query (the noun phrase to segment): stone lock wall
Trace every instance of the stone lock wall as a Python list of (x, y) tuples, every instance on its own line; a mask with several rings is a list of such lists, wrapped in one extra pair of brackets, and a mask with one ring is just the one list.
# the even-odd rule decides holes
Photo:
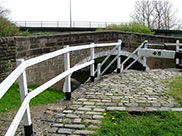
[(8, 74), (14, 69), (15, 65), (16, 51), (15, 42), (14, 38), (10, 37), (6, 38), (0, 38), (0, 82), (3, 81), (4, 78), (8, 76), (6, 75), (10, 75)]
[[(65, 45), (75, 46), (89, 44), (93, 42), (96, 43), (100, 43), (117, 42), (118, 38), (122, 40), (124, 45), (123, 50), (131, 52), (137, 47), (145, 40), (154, 43), (166, 43), (170, 42), (174, 43), (178, 39), (171, 37), (153, 36), (115, 31), (106, 31), (102, 32), (87, 32), (71, 33), (55, 34), (43, 36), (39, 36), (17, 37), (1, 38), (0, 43), (0, 64), (2, 67), (2, 63), (7, 63), (11, 65), (10, 67), (11, 69), (6, 71), (10, 71), (15, 67), (15, 63), (16, 59), (22, 58), (27, 59), (64, 48)], [(33, 66), (27, 69), (27, 80), (29, 85), (40, 85), (64, 71), (64, 59), (62, 55), (46, 61)], [(175, 60), (171, 60), (159, 59), (149, 58), (147, 61), (149, 68), (166, 68), (175, 66)], [(75, 51), (70, 53), (71, 59), (71, 67), (78, 63), (85, 58), (90, 54), (90, 50), (83, 50), (79, 51)], [(101, 51), (110, 50), (110, 48), (96, 48), (95, 51), (96, 53)], [(54, 86), (54, 88), (58, 89), (62, 88), (62, 81)], [(9, 72), (4, 72), (1, 68), (1, 75)], [(3, 78), (7, 76), (1, 77)]]
[[(100, 43), (116, 41), (118, 40), (108, 39), (108, 37), (113, 38), (112, 32), (110, 36), (106, 35), (99, 36), (93, 33), (84, 34), (86, 33), (77, 33), (73, 34), (62, 34), (56, 35), (42, 36), (20, 37), (16, 37), (16, 58), (22, 58), (27, 59), (41, 55), (50, 52), (58, 50), (64, 48), (65, 45), (75, 46), (89, 44), (93, 42), (96, 43)], [(64, 55), (60, 55), (60, 56), (54, 58), (33, 66), (27, 69), (27, 80), (29, 85), (33, 85), (35, 84), (40, 85), (51, 79), (64, 71)], [(70, 53), (70, 59), (71, 67), (78, 63), (90, 55), (90, 51), (89, 49), (87, 50), (75, 51)], [(58, 89), (62, 88), (62, 82), (64, 81), (60, 81), (60, 82), (52, 87)], [(94, 52), (99, 52), (105, 50), (111, 49), (109, 48), (97, 48)]]
[[(163, 36), (149, 35), (140, 34), (132, 33), (121, 32), (117, 32), (118, 34), (118, 38), (122, 40), (124, 44), (124, 48), (123, 49), (127, 51), (131, 52), (140, 45), (143, 41), (148, 40), (149, 43), (176, 43), (176, 40), (180, 40), (180, 44), (182, 42), (182, 38), (170, 37)], [(147, 64), (151, 69), (162, 68), (170, 68), (175, 67), (175, 60), (166, 59), (148, 58), (147, 59)], [(157, 47), (159, 46), (154, 46), (151, 48), (159, 49), (163, 49), (165, 48)], [(173, 47), (167, 47), (167, 49), (175, 50), (177, 48)], [(148, 47), (150, 48), (152, 47)]]

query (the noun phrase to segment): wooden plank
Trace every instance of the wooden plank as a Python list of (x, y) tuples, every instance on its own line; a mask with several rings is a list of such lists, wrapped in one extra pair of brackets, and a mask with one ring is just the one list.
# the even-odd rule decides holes
[[(64, 54), (64, 67), (65, 71), (68, 70), (70, 70), (70, 52), (68, 52)], [(70, 93), (71, 91), (71, 77), (70, 72), (68, 76), (66, 76), (65, 81), (65, 91)], [(65, 46), (66, 49), (67, 47), (69, 51), (70, 47), (69, 46)]]
[(175, 57), (175, 51), (167, 50), (152, 49), (139, 49), (138, 51), (138, 55), (141, 56), (150, 57), (159, 58), (163, 58), (174, 59)]
[[(168, 46), (176, 46), (176, 43), (165, 43), (161, 44), (155, 43), (147, 43), (147, 46), (163, 46), (161, 47)], [(182, 44), (178, 44), (181, 46), (182, 46)]]
[(53, 85), (62, 79), (70, 74), (70, 70), (66, 70), (68, 71), (65, 71), (52, 79), (45, 83), (39, 87), (37, 88), (33, 91), (29, 93), (30, 97), (30, 99), (34, 98), (35, 97), (41, 93), (45, 90)]
[(120, 53), (121, 51), (121, 47), (122, 41), (120, 40), (118, 40), (119, 45), (116, 47), (118, 47), (117, 50), (117, 59), (118, 57), (117, 62), (117, 69), (119, 69), (120, 70), (121, 65), (120, 67), (121, 61)]
[(137, 53), (138, 50), (146, 44), (147, 44), (148, 41), (145, 40), (139, 47), (138, 45), (138, 48), (133, 51), (122, 63), (122, 64), (119, 66), (124, 67), (124, 64), (136, 53)]
[(124, 69), (127, 70), (137, 61), (138, 61), (138, 59), (142, 56), (138, 56), (137, 58), (130, 63), (130, 65), (129, 65)]
[(95, 47), (102, 47), (115, 46), (121, 44), (117, 42), (115, 43), (107, 43), (99, 44), (95, 44)]
[[(90, 64), (90, 76), (93, 77), (94, 77), (95, 73), (94, 72), (95, 68), (93, 63), (91, 66)], [(95, 54), (95, 49), (94, 48), (90, 48), (90, 52), (91, 60), (94, 60), (94, 55), (95, 57), (94, 52)], [(94, 46), (96, 44), (92, 43), (90, 44)]]
[(101, 64), (99, 62), (97, 65), (97, 78), (99, 78), (101, 74)]
[(94, 64), (94, 60), (87, 62), (83, 64), (78, 65), (71, 68), (70, 71), (72, 73), (76, 71), (86, 67), (90, 65)]
[(103, 71), (101, 74), (102, 76), (106, 71), (118, 58), (118, 56), (116, 56), (109, 64)]
[(85, 49), (94, 48), (95, 45), (84, 45), (80, 46), (70, 47), (70, 51), (84, 50)]
[(47, 54), (37, 57), (24, 61), (27, 63), (27, 67), (34, 65), (47, 60), (58, 56), (63, 54), (69, 52), (69, 49), (65, 48), (66, 49), (63, 49), (53, 52)]

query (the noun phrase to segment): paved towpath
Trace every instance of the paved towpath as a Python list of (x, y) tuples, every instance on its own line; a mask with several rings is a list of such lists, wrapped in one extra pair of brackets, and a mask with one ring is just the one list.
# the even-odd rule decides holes
[(33, 122), (35, 131), (37, 132), (36, 135), (56, 136), (65, 135), (88, 135), (94, 133), (99, 128), (101, 123), (100, 119), (104, 118), (104, 113), (107, 111), (111, 111), (115, 110), (120, 111), (166, 111), (170, 110), (175, 111), (182, 111), (182, 106), (175, 101), (172, 97), (166, 93), (170, 90), (166, 87), (167, 79), (177, 76), (182, 75), (182, 73), (166, 70), (154, 70), (146, 72), (130, 71), (132, 70), (121, 73), (123, 74), (113, 74), (105, 76), (93, 83), (90, 83), (83, 85), (72, 93), (73, 99), (69, 102), (63, 100), (56, 104), (51, 104), (46, 106), (34, 107), (31, 109), (33, 117)]
[(122, 111), (166, 111), (170, 110), (175, 111), (182, 111), (181, 105), (176, 102), (172, 97), (167, 95), (167, 92), (170, 90), (166, 87), (166, 79), (174, 77), (178, 75), (182, 75), (182, 74), (177, 72), (172, 71), (156, 70), (147, 72), (127, 71), (121, 74), (114, 74), (106, 76), (92, 84), (86, 85), (78, 88), (84, 90), (85, 96), (79, 98), (75, 100), (62, 111), (64, 112), (55, 113), (55, 122), (51, 126), (52, 134), (56, 135), (60, 134), (71, 135), (86, 135), (94, 133), (97, 128), (98, 130), (101, 123), (100, 119), (104, 118), (104, 113), (107, 111), (115, 111), (113, 110)]

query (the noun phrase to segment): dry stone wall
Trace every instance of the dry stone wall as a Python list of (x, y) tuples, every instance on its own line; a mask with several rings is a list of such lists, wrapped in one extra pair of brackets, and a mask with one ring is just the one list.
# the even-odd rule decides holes
[[(70, 33), (54, 34), (43, 36), (34, 36), (20, 37), (16, 37), (0, 38), (0, 55), (1, 75), (1, 79), (7, 76), (12, 69), (15, 68), (15, 63), (16, 59), (22, 58), (27, 59), (64, 48), (65, 45), (75, 46), (89, 44), (93, 42), (96, 43), (100, 43), (117, 42), (118, 38), (122, 40), (124, 45), (123, 50), (132, 52), (138, 46), (145, 40), (156, 43), (176, 42), (177, 38), (169, 37), (155, 36), (138, 34), (134, 33), (130, 33), (115, 31), (106, 31), (102, 32), (84, 32)], [(29, 85), (40, 85), (62, 72), (63, 72), (64, 68), (64, 62), (63, 55), (60, 56), (33, 66), (27, 69), (27, 79)], [(175, 60), (157, 59), (152, 58), (147, 61), (150, 68), (166, 68), (175, 66)], [(89, 50), (84, 50), (80, 51), (71, 52), (71, 67), (78, 63), (85, 58), (90, 54)], [(99, 52), (107, 50), (111, 48), (98, 48), (94, 51)], [(62, 87), (62, 81), (53, 87), (59, 89)], [(10, 69), (6, 69), (6, 64), (10, 65)], [(181, 40), (182, 43), (182, 39)]]

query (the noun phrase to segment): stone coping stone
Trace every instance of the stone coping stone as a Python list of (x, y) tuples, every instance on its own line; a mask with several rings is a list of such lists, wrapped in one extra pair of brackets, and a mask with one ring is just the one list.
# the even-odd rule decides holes
[(134, 111), (139, 112), (146, 112), (151, 111), (149, 112), (158, 111), (173, 111), (182, 112), (182, 108), (177, 108), (163, 107), (107, 107), (106, 110), (109, 111), (123, 111), (136, 112)]

